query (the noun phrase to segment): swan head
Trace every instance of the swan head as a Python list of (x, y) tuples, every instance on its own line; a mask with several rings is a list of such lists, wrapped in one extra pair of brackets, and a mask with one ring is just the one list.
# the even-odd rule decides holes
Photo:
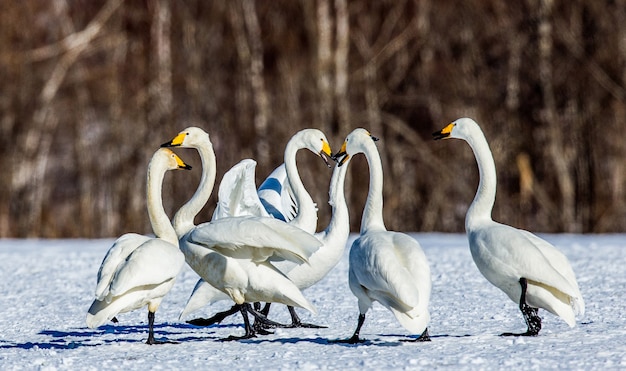
[(174, 170), (178, 169), (191, 170), (192, 167), (184, 162), (182, 159), (171, 150), (167, 148), (159, 148), (153, 156), (153, 161), (158, 161), (162, 163), (164, 167), (168, 170)]
[(470, 118), (460, 118), (449, 124), (445, 127), (439, 131), (432, 133), (434, 140), (438, 140), (442, 139), (453, 138), (463, 139), (471, 137), (471, 132), (476, 130), (478, 128), (478, 124)]
[(380, 139), (370, 134), (370, 132), (362, 128), (357, 128), (350, 133), (345, 139), (339, 152), (338, 152), (331, 158), (338, 162), (338, 166), (342, 166), (354, 155), (361, 152), (364, 146), (373, 145), (373, 142), (377, 141)]
[(322, 158), (326, 165), (330, 168), (331, 166), (329, 160), (332, 156), (331, 149), (328, 139), (322, 131), (317, 129), (304, 129), (294, 135), (288, 144), (294, 144), (299, 148), (305, 148)]
[(192, 126), (185, 129), (180, 132), (171, 140), (167, 142), (162, 144), (161, 147), (187, 147), (194, 148), (211, 143), (210, 141), (209, 134), (202, 129), (197, 127)]

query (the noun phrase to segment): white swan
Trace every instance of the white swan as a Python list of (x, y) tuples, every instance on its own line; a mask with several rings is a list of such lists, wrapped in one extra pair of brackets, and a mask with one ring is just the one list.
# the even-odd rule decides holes
[(339, 166), (347, 165), (353, 156), (362, 152), (368, 161), (370, 172), (369, 190), (362, 217), (360, 235), (352, 245), (349, 257), (349, 287), (358, 300), (359, 312), (357, 327), (352, 337), (338, 342), (357, 343), (363, 341), (359, 337), (360, 330), (364, 322), (366, 313), (375, 300), (391, 311), (402, 326), (413, 334), (420, 335), (410, 341), (429, 341), (427, 326), (430, 320), (430, 316), (428, 308), (431, 290), (431, 281), (429, 264), (418, 242), (406, 234), (386, 230), (383, 219), (383, 173), (381, 160), (374, 142), (379, 139), (374, 137), (365, 129), (359, 128), (352, 131), (346, 138), (341, 149), (335, 156)]
[[(315, 308), (301, 293), (299, 289), (268, 261), (272, 258), (289, 259), (301, 264), (320, 246), (320, 242), (309, 234), (282, 221), (267, 217), (230, 217), (219, 219), (194, 227), (193, 219), (211, 194), (215, 177), (215, 156), (207, 134), (199, 128), (189, 128), (184, 130), (171, 141), (163, 145), (170, 146), (181, 146), (202, 149), (203, 175), (200, 186), (192, 198), (175, 216), (174, 221), (180, 240), (180, 247), (184, 254), (187, 262), (200, 277), (237, 303), (244, 318), (246, 334), (242, 337), (230, 337), (229, 339), (249, 338), (256, 335), (248, 323), (247, 311), (253, 312), (248, 303), (257, 301), (276, 302), (294, 306), (302, 307), (315, 313)], [(321, 140), (315, 153), (320, 153), (329, 144)]]
[(213, 214), (212, 221), (223, 217), (248, 215), (261, 216), (270, 216), (283, 221), (289, 222), (294, 219), (297, 214), (297, 206), (293, 196), (293, 192), (289, 184), (285, 165), (284, 163), (277, 167), (256, 190), (255, 175), (256, 161), (249, 159), (243, 159), (224, 174), (218, 190), (218, 202)]
[(153, 327), (155, 314), (163, 298), (171, 289), (179, 272), (184, 264), (184, 257), (178, 247), (178, 238), (163, 208), (161, 192), (165, 171), (176, 169), (191, 169), (182, 160), (169, 149), (161, 148), (155, 152), (148, 167), (147, 186), (147, 197), (148, 213), (156, 238), (130, 233), (124, 235), (117, 239), (106, 255), (99, 270), (96, 291), (96, 297), (88, 311), (86, 319), (88, 327), (93, 328), (100, 326), (113, 318), (118, 314), (148, 306), (149, 333), (147, 344), (159, 343), (154, 339)]
[[(306, 190), (299, 175), (296, 162), (296, 153), (301, 149), (308, 149), (317, 154), (328, 164), (325, 156), (330, 156), (330, 147), (325, 135), (318, 129), (305, 129), (298, 132), (289, 140), (284, 153), (284, 163), (272, 172), (259, 188), (257, 193), (254, 178), (254, 168), (257, 163), (249, 159), (243, 160), (228, 171), (224, 176), (220, 184), (218, 205), (213, 215), (213, 220), (228, 216), (241, 216), (248, 215), (277, 217), (312, 234), (314, 233), (317, 225), (317, 207)], [(314, 260), (319, 263), (314, 264), (321, 272), (294, 272), (297, 286), (303, 289), (322, 278), (339, 260), (343, 250), (336, 251), (329, 246), (329, 249), (323, 247), (316, 251)], [(207, 304), (225, 299), (225, 297), (201, 279), (197, 283), (182, 313), (181, 318)], [(206, 325), (221, 321), (229, 313), (235, 313), (232, 309), (207, 319), (193, 319), (190, 323)], [(290, 260), (272, 262), (283, 274), (301, 265)], [(309, 325), (301, 323), (294, 309), (289, 307), (292, 318), (292, 326)], [(346, 236), (343, 242), (344, 246), (349, 232), (349, 222), (346, 221)], [(265, 306), (264, 315), (269, 310), (269, 306)], [(331, 250), (330, 257), (325, 252)], [(301, 267), (310, 267), (310, 263)]]
[(575, 326), (575, 315), (584, 315), (584, 303), (573, 271), (566, 257), (552, 245), (529, 232), (493, 221), (491, 215), (496, 193), (496, 172), (494, 160), (484, 135), (477, 123), (470, 118), (460, 118), (434, 134), (435, 139), (450, 138), (457, 138), (465, 140), (473, 151), (478, 165), (480, 180), (476, 195), (466, 214), (465, 226), (473, 259), (477, 267), (487, 280), (507, 294), (511, 300), (518, 304), (528, 327), (526, 332), (521, 334), (506, 333), (502, 335), (519, 335), (534, 336), (538, 334), (541, 328), (541, 319), (538, 315), (538, 308), (543, 308), (560, 317), (571, 327)]
[[(309, 257), (308, 264), (302, 264), (296, 265), (288, 261), (274, 263), (300, 290), (304, 290), (312, 286), (324, 278), (330, 271), (340, 261), (346, 246), (350, 231), (349, 214), (344, 192), (344, 185), (347, 168), (336, 164), (330, 181), (329, 194), (329, 202), (332, 214), (328, 225), (325, 230), (313, 235), (323, 244), (320, 248)], [(291, 318), (291, 323), (288, 327), (303, 327), (318, 328), (322, 326), (302, 322), (293, 307), (288, 307)], [(269, 305), (261, 313), (268, 314)]]

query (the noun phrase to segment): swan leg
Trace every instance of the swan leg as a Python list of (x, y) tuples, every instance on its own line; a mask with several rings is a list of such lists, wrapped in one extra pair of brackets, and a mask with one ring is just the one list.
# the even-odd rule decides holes
[[(274, 328), (283, 328), (288, 326), (268, 319), (266, 315), (263, 311), (259, 311), (248, 304), (247, 303), (247, 308), (248, 312), (252, 314), (255, 318), (255, 322), (258, 321), (262, 326)], [(268, 302), (264, 310), (270, 306)]]
[(262, 310), (259, 302), (255, 302), (253, 305), (253, 309), (262, 315), (264, 317), (258, 318), (255, 315), (255, 320), (253, 326), (256, 332), (262, 335), (268, 335), (274, 333), (266, 329), (271, 328), (282, 327), (283, 325), (276, 323), (278, 325), (274, 325), (266, 322), (270, 320), (265, 321), (261, 318), (267, 319), (271, 303), (266, 303)]
[(155, 312), (149, 311), (148, 310), (148, 315), (149, 333), (148, 338), (146, 342), (146, 344), (150, 345), (163, 344), (178, 344), (178, 342), (172, 341), (159, 341), (155, 340), (154, 335), (154, 328)]
[(432, 340), (431, 339), (428, 332), (428, 328), (426, 328), (420, 336), (416, 338), (407, 339), (403, 339), (400, 341), (407, 342), (429, 342)]
[(252, 310), (252, 308), (249, 303), (245, 303), (237, 306), (243, 317), (244, 323), (245, 334), (242, 336), (238, 336), (230, 335), (229, 337), (221, 339), (223, 341), (228, 341), (248, 339), (256, 337), (256, 334), (250, 323), (248, 316), (248, 312)]
[(204, 327), (219, 323), (228, 317), (240, 311), (240, 305), (236, 304), (229, 309), (225, 311), (220, 312), (209, 318), (196, 318), (185, 322), (196, 326), (200, 326)]
[(288, 309), (291, 317), (292, 323), (287, 327), (294, 328), (327, 328), (327, 326), (313, 324), (302, 322), (296, 312), (294, 307), (292, 306), (288, 306)]
[(270, 335), (274, 333), (266, 330), (269, 328), (287, 328), (291, 325), (286, 325), (281, 323), (270, 320), (267, 315), (270, 311), (270, 307), (272, 303), (265, 303), (264, 309), (259, 310), (261, 307), (261, 303), (254, 303), (254, 308), (250, 307), (250, 312), (254, 317), (254, 328), (259, 334), (264, 335)]
[(529, 306), (526, 302), (527, 280), (524, 276), (519, 281), (522, 290), (520, 298), (519, 307), (524, 317), (525, 321), (527, 325), (527, 331), (524, 333), (515, 334), (517, 333), (504, 333), (500, 336), (537, 336), (541, 328), (541, 319), (538, 314), (538, 308), (534, 308)]
[(361, 313), (360, 312), (358, 319), (357, 328), (351, 338), (333, 341), (334, 342), (338, 343), (342, 343), (355, 344), (364, 342), (364, 340), (359, 338), (360, 331), (363, 324), (365, 320), (365, 314)]

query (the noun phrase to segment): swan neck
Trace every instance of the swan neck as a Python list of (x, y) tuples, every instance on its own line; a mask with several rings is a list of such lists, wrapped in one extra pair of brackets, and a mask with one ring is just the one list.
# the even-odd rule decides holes
[(466, 230), (469, 231), (478, 223), (492, 220), (492, 211), (495, 201), (497, 181), (495, 162), (487, 141), (483, 133), (478, 129), (467, 141), (471, 148), (475, 156), (478, 166), (480, 179), (477, 191), (473, 201), (467, 212), (466, 219)]
[(195, 225), (194, 220), (197, 215), (207, 203), (213, 190), (216, 176), (216, 159), (212, 144), (209, 142), (202, 145), (195, 147), (199, 153), (202, 164), (202, 175), (197, 189), (192, 197), (178, 210), (173, 219), (174, 227), (178, 236), (182, 236), (192, 229)]
[(329, 193), (329, 203), (331, 207), (331, 217), (328, 225), (325, 231), (325, 239), (333, 238), (334, 235), (345, 234), (349, 233), (349, 212), (345, 197), (345, 191), (344, 187), (346, 174), (347, 170), (347, 166), (335, 166), (330, 182)]
[(292, 191), (297, 206), (298, 212), (296, 216), (290, 223), (290, 224), (298, 227), (309, 233), (314, 233), (317, 227), (317, 212), (315, 204), (310, 195), (306, 190), (300, 177), (296, 162), (296, 155), (298, 150), (304, 148), (290, 141), (285, 150), (284, 159), (287, 178)]
[(155, 235), (159, 238), (178, 246), (178, 238), (174, 229), (164, 209), (162, 198), (162, 187), (165, 174), (167, 170), (161, 163), (152, 161), (148, 169), (147, 182), (147, 209), (152, 228)]
[(363, 152), (368, 162), (369, 168), (369, 189), (362, 217), (360, 234), (364, 234), (366, 231), (375, 230), (386, 230), (383, 218), (383, 172), (381, 159), (374, 142), (366, 146)]

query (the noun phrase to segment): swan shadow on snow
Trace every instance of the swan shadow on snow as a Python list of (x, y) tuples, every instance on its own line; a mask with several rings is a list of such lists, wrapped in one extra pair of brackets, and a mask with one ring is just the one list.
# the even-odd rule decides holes
[[(101, 335), (112, 334), (117, 335), (143, 333), (148, 333), (148, 325), (114, 325), (106, 324), (95, 329), (79, 328), (67, 331), (53, 330), (42, 330), (37, 334), (49, 337), (47, 341), (31, 341), (20, 343), (15, 343), (8, 341), (0, 341), (0, 349), (31, 349), (35, 348), (44, 349), (75, 349), (81, 347), (91, 347), (114, 343), (145, 343), (146, 339), (131, 339), (118, 337), (111, 339), (100, 339)], [(188, 332), (172, 331), (166, 329), (194, 330), (199, 327), (184, 323), (163, 323), (154, 325), (154, 332), (156, 340), (171, 341), (179, 343), (202, 341), (208, 341), (216, 339), (218, 337), (211, 337), (209, 333), (204, 332), (197, 334), (205, 336), (192, 336), (176, 337), (176, 335), (190, 334)], [(221, 327), (232, 327), (229, 325), (222, 325)]]
[(292, 344), (305, 342), (323, 345), (336, 345), (352, 347), (357, 346), (384, 346), (389, 347), (403, 345), (399, 342), (380, 341), (377, 339), (374, 340), (370, 339), (365, 339), (364, 341), (357, 344), (340, 343), (335, 341), (342, 339), (331, 339), (319, 337), (313, 338), (302, 338), (294, 337), (286, 338), (266, 339), (258, 337), (256, 338), (243, 340), (242, 342), (259, 344), (265, 342), (287, 344)]

